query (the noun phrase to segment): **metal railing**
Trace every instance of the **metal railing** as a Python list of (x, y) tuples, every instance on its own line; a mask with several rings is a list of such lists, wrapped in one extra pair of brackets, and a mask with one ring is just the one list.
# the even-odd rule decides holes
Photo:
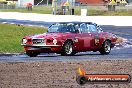
[(0, 4), (0, 9), (15, 9), (17, 7), (14, 5), (10, 5), (4, 4)]

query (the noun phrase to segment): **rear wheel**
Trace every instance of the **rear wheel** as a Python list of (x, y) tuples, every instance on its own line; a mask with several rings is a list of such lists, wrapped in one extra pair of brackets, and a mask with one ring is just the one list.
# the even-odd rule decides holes
[(111, 49), (111, 42), (109, 41), (105, 41), (102, 46), (102, 47), (99, 51), (102, 55), (106, 55), (110, 53)]
[(36, 57), (39, 53), (31, 51), (29, 52), (30, 51), (26, 51), (26, 54), (31, 57)]
[(76, 54), (73, 50), (73, 45), (72, 41), (66, 41), (63, 46), (62, 49), (61, 55), (65, 56), (68, 55), (72, 55)]

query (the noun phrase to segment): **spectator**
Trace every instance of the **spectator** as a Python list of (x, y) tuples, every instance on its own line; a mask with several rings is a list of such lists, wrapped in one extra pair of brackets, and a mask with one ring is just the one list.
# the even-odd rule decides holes
[(26, 6), (28, 10), (28, 11), (32, 11), (32, 5), (33, 7), (32, 3), (27, 3), (27, 6)]

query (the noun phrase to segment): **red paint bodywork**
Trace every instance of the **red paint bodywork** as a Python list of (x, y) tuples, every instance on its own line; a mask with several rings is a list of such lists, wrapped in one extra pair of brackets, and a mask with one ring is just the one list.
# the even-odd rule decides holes
[[(31, 36), (27, 36), (24, 38), (22, 38), (27, 40), (27, 43), (23, 45), (25, 50), (26, 51), (30, 51), (42, 53), (42, 52), (45, 53), (60, 53), (62, 49), (64, 43), (68, 40), (72, 41), (73, 43), (73, 47), (74, 51), (78, 52), (93, 51), (98, 51), (102, 46), (104, 41), (108, 40), (111, 41), (111, 48), (114, 47), (114, 46), (116, 42), (117, 38), (114, 34), (106, 32), (99, 32), (95, 33), (47, 33), (36, 35)], [(42, 45), (38, 46), (34, 46), (32, 40), (33, 39), (44, 39), (46, 44), (41, 46)], [(53, 40), (56, 39), (57, 41), (57, 43), (55, 44), (53, 44)], [(99, 40), (99, 42), (95, 43), (95, 40)]]
[[(47, 40), (53, 40), (54, 38), (57, 39), (58, 43), (56, 44), (61, 46), (52, 46), (54, 47), (50, 46), (52, 47), (48, 46), (50, 47), (47, 46), (47, 48), (45, 47), (41, 50), (37, 50), (37, 48), (41, 48), (42, 47), (38, 47), (33, 51), (42, 52), (60, 52), (64, 43), (66, 40), (70, 40), (74, 41), (76, 37), (77, 40), (78, 38), (78, 42), (74, 42), (74, 50), (78, 52), (87, 51), (96, 51), (100, 49), (104, 41), (108, 39), (111, 40), (112, 44), (114, 45), (116, 41), (116, 40), (115, 36), (113, 39), (113, 34), (110, 34), (106, 32), (101, 32), (103, 33), (88, 33), (84, 34), (76, 33), (49, 33), (38, 35), (34, 38), (43, 38)], [(24, 38), (31, 41), (27, 42), (27, 44), (32, 45), (32, 36), (28, 36)], [(98, 35), (100, 43), (97, 45), (95, 45), (95, 36)], [(26, 46), (24, 46), (24, 47), (26, 51), (31, 50), (29, 49), (34, 47), (30, 46), (32, 47)], [(46, 42), (46, 45), (53, 45), (52, 41), (51, 43)]]

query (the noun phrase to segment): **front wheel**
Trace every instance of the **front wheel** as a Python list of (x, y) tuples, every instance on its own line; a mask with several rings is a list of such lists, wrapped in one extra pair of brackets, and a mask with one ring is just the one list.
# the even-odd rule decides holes
[(72, 41), (66, 41), (63, 46), (62, 49), (61, 55), (65, 56), (69, 55), (73, 55), (76, 54), (73, 50), (73, 45)]
[(102, 47), (99, 51), (102, 55), (106, 55), (110, 53), (111, 49), (111, 42), (109, 41), (105, 41), (102, 46)]
[(31, 57), (36, 57), (39, 53), (31, 51), (26, 51), (26, 54)]

